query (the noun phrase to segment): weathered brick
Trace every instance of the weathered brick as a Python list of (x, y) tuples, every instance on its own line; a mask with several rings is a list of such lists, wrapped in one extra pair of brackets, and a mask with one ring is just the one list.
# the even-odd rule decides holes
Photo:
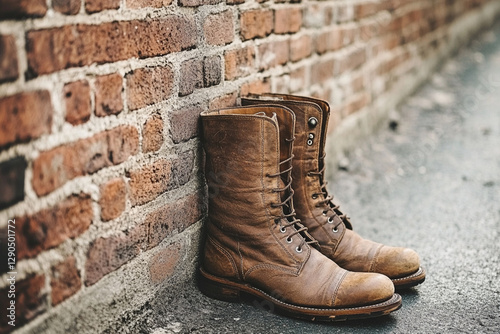
[(236, 105), (237, 98), (238, 96), (237, 92), (234, 92), (219, 96), (209, 102), (209, 109), (217, 109), (234, 106)]
[(296, 7), (289, 7), (285, 8), (275, 9), (274, 20), (274, 32), (277, 34), (293, 33), (298, 31), (302, 25), (302, 12), (300, 8)]
[(129, 174), (130, 179), (129, 183), (130, 195), (130, 200), (133, 206), (144, 204), (154, 199), (167, 190), (170, 181), (171, 173), (171, 162), (164, 159), (161, 159), (149, 165), (147, 165), (139, 169), (130, 171)]
[(150, 277), (152, 282), (157, 284), (162, 282), (169, 278), (174, 272), (176, 268), (181, 257), (182, 251), (182, 245), (179, 243), (174, 243), (161, 250), (150, 260), (149, 267)]
[(313, 41), (310, 35), (304, 35), (300, 36), (295, 36), (290, 39), (290, 60), (294, 62), (308, 57), (312, 54), (313, 48)]
[(155, 8), (160, 8), (168, 6), (172, 4), (172, 0), (126, 0), (127, 8), (135, 9), (140, 8), (152, 7)]
[(172, 94), (174, 75), (171, 66), (167, 66), (165, 67), (143, 68), (134, 70), (134, 71), (126, 75), (128, 96), (127, 97), (128, 105), (129, 109), (134, 110), (168, 99)]
[(240, 33), (243, 40), (266, 37), (272, 32), (273, 28), (273, 13), (271, 10), (263, 9), (257, 9), (246, 11), (241, 13), (240, 18), (240, 25), (241, 29)]
[(311, 82), (312, 84), (323, 83), (328, 80), (332, 78), (333, 78), (334, 73), (335, 61), (333, 60), (325, 60), (313, 64), (312, 68), (311, 69)]
[(79, 13), (81, 5), (81, 0), (52, 0), (52, 6), (55, 11), (68, 15), (74, 15), (78, 13)]
[(204, 87), (208, 87), (212, 86), (217, 85), (221, 82), (222, 78), (222, 67), (221, 58), (218, 56), (212, 56), (210, 57), (205, 57), (203, 64), (203, 79)]
[(105, 167), (119, 164), (128, 159), (128, 157), (137, 153), (139, 144), (139, 137), (137, 129), (131, 126), (119, 126), (112, 129), (78, 141), (60, 146), (51, 150), (41, 153), (39, 157), (33, 162), (33, 187), (37, 195), (41, 196), (49, 193), (58, 188), (70, 180), (76, 177), (88, 174), (92, 174)]
[(8, 146), (15, 143), (24, 142), (34, 139), (51, 132), (53, 110), (49, 92), (45, 90), (39, 91), (26, 92), (2, 98), (0, 98), (0, 147)]
[(336, 27), (334, 27), (326, 31), (319, 33), (315, 41), (315, 48), (317, 53), (322, 54), (326, 52), (337, 50), (341, 48), (343, 44), (342, 30)]
[(278, 65), (283, 65), (287, 63), (289, 59), (289, 40), (282, 40), (280, 41), (273, 41), (261, 44), (258, 48), (259, 52), (259, 68), (262, 70), (268, 69)]
[(164, 141), (163, 130), (164, 124), (160, 115), (154, 115), (148, 119), (145, 123), (143, 129), (143, 141), (142, 145), (143, 149), (143, 152), (151, 152), (158, 151), (161, 147)]
[(194, 155), (193, 151), (185, 151), (187, 152), (180, 153), (177, 158), (172, 161), (170, 182), (169, 183), (168, 188), (173, 189), (181, 186), (187, 183), (191, 178), (194, 165)]
[(369, 93), (364, 92), (360, 94), (359, 94), (352, 98), (350, 100), (345, 106), (344, 109), (346, 115), (349, 115), (361, 109), (370, 103), (370, 97)]
[(313, 28), (323, 28), (331, 23), (331, 17), (332, 13), (331, 8), (327, 7), (323, 4), (316, 4), (312, 3), (307, 5), (304, 12), (303, 21), (304, 27)]
[(89, 84), (85, 79), (80, 81), (74, 82), (65, 85), (63, 90), (66, 108), (65, 120), (70, 123), (74, 125), (82, 124), (86, 122), (90, 119), (91, 111), (91, 105), (90, 88)]
[(25, 172), (27, 165), (27, 163), (24, 157), (17, 157), (0, 163), (0, 179), (2, 184), (0, 194), (0, 210), (16, 203), (24, 199), (24, 192)]
[(297, 91), (304, 90), (307, 86), (306, 87), (307, 81), (307, 75), (306, 68), (304, 67), (300, 67), (291, 71), (290, 76), (289, 88), (292, 93)]
[(69, 256), (66, 260), (56, 265), (51, 268), (51, 293), (52, 305), (56, 305), (73, 295), (81, 289), (81, 283), (80, 274), (76, 266), (76, 261), (73, 256)]
[(168, 236), (175, 230), (179, 233), (199, 220), (203, 215), (206, 210), (206, 205), (204, 202), (204, 198), (198, 193), (193, 193), (182, 198), (173, 203), (165, 205), (149, 214), (145, 219), (145, 223), (148, 227), (148, 248), (156, 247), (160, 242)]
[(183, 62), (181, 65), (180, 77), (179, 88), (179, 96), (185, 96), (193, 93), (195, 89), (202, 88), (203, 86), (203, 63), (201, 59), (194, 58)]
[(16, 218), (17, 243), (18, 259), (30, 258), (36, 256), (43, 251), (57, 246), (66, 240), (75, 238), (87, 230), (92, 222), (93, 217), (92, 202), (90, 196), (85, 194), (80, 194), (71, 196), (54, 206), (50, 208), (42, 210), (34, 214)]
[(119, 268), (134, 258), (143, 250), (148, 248), (147, 240), (148, 236), (147, 225), (141, 224), (126, 232), (119, 232), (118, 234), (105, 238), (101, 237), (96, 240), (90, 245), (85, 266), (85, 285), (89, 286), (94, 284), (107, 274)]
[(219, 13), (209, 15), (205, 20), (203, 28), (204, 35), (206, 40), (208, 44), (215, 45), (224, 45), (230, 43), (234, 40), (234, 33), (233, 14), (231, 10), (226, 10), (226, 11)]
[(170, 127), (171, 135), (173, 140), (175, 144), (186, 141), (198, 135), (199, 119), (199, 115), (204, 109), (199, 105), (195, 105), (182, 108), (171, 112), (170, 117), (171, 129)]
[(0, 0), (0, 19), (17, 19), (27, 17), (41, 17), (45, 15), (47, 11), (47, 5), (45, 0)]
[(262, 94), (267, 92), (271, 92), (271, 84), (269, 78), (264, 78), (262, 79), (257, 79), (247, 83), (243, 84), (241, 88), (241, 95), (244, 96), (251, 94)]
[(164, 55), (194, 47), (197, 41), (196, 28), (194, 17), (180, 16), (168, 16), (163, 18), (127, 21), (118, 21), (93, 25), (80, 24), (40, 30), (29, 31), (26, 38), (29, 76), (35, 76), (45, 74), (72, 67), (78, 67), (96, 63), (100, 64), (133, 58), (145, 58)]
[(363, 47), (357, 47), (352, 49), (346, 54), (344, 54), (337, 67), (335, 70), (335, 75), (338, 75), (344, 72), (357, 68), (366, 62), (366, 49)]
[(0, 35), (0, 83), (10, 81), (14, 81), (19, 77), (18, 62), (17, 49), (14, 36), (10, 35)]
[(337, 10), (336, 21), (339, 22), (345, 22), (353, 20), (355, 16), (355, 13), (353, 4), (349, 3), (338, 6)]
[(189, 7), (193, 7), (205, 5), (214, 5), (222, 2), (224, 0), (179, 0), (179, 5)]
[[(24, 279), (15, 282), (15, 289), (16, 293), (15, 304), (15, 328), (19, 328), (47, 310), (47, 305), (45, 287), (45, 277), (42, 273), (41, 275), (31, 275)], [(10, 286), (7, 287), (0, 290), (0, 306), (3, 315), (0, 319), (0, 333), (10, 333), (14, 327), (13, 327), (7, 323), (11, 320), (6, 315), (11, 313), (7, 309), (10, 305), (10, 299), (7, 297)]]
[(232, 80), (236, 78), (248, 75), (253, 72), (253, 69), (255, 61), (255, 50), (253, 46), (246, 46), (240, 49), (228, 50), (224, 53), (225, 63), (225, 80)]
[(235, 5), (244, 3), (247, 0), (226, 0), (226, 3), (229, 5)]
[(101, 11), (107, 9), (118, 9), (120, 6), (120, 0), (85, 0), (85, 8), (88, 13), (93, 13)]
[(101, 219), (104, 221), (108, 221), (114, 219), (118, 217), (122, 214), (125, 209), (126, 203), (126, 185), (122, 178), (115, 178), (100, 186), (100, 195), (99, 204), (101, 208)]
[(372, 15), (376, 13), (378, 9), (378, 5), (377, 2), (371, 0), (363, 3), (357, 4), (354, 11), (355, 11), (355, 18), (359, 20), (359, 19), (367, 17)]
[(122, 91), (123, 91), (122, 83), (123, 81), (121, 75), (116, 73), (97, 77), (95, 83), (95, 115), (101, 117), (114, 114), (119, 114), (123, 109)]

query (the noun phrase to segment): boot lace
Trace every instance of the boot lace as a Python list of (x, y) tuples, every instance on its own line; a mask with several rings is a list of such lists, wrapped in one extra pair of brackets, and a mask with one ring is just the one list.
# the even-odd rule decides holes
[[(308, 228), (301, 224), (299, 219), (296, 218), (296, 213), (293, 204), (293, 199), (294, 191), (291, 186), (292, 182), (291, 175), (288, 175), (288, 183), (282, 188), (275, 188), (271, 191), (279, 193), (288, 192), (287, 198), (278, 203), (271, 203), (271, 207), (276, 208), (282, 207), (281, 216), (275, 216), (274, 222), (280, 226), (280, 232), (285, 233), (288, 227), (293, 227), (293, 232), (288, 235), (286, 239), (288, 243), (292, 243), (292, 237), (296, 235), (300, 235), (300, 244), (296, 247), (296, 251), (301, 254), (304, 244), (312, 244), (316, 246), (320, 244), (307, 233)], [(294, 158), (293, 153), (290, 157), (280, 162), (279, 166), (290, 162), (290, 167), (284, 170), (274, 174), (267, 174), (266, 177), (281, 177), (282, 175), (286, 175), (292, 170), (291, 161)], [(293, 141), (293, 139), (289, 140), (286, 141)]]
[(340, 211), (340, 206), (333, 203), (334, 196), (328, 194), (326, 187), (328, 182), (324, 181), (324, 172), (326, 167), (323, 161), (324, 161), (326, 154), (323, 154), (320, 160), (322, 167), (319, 171), (311, 171), (306, 174), (310, 176), (316, 175), (320, 177), (321, 182), (320, 191), (312, 194), (313, 199), (317, 198), (318, 196), (322, 195), (324, 199), (320, 201), (319, 200), (315, 207), (324, 207), (323, 215), (327, 216), (330, 211), (332, 215), (330, 215), (327, 221), (328, 223), (333, 224), (335, 215), (340, 218), (340, 223), (336, 224), (333, 228), (333, 232), (338, 232), (338, 226), (344, 223), (350, 227), (351, 225), (350, 221), (350, 217)]

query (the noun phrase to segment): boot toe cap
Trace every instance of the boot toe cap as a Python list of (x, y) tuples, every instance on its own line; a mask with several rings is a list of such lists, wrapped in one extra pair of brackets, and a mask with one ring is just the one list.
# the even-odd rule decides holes
[(341, 283), (333, 300), (335, 307), (349, 307), (373, 305), (390, 299), (394, 294), (395, 289), (391, 280), (384, 275), (375, 273), (362, 273), (348, 272)]
[(418, 271), (420, 264), (420, 260), (418, 255), (414, 250), (406, 248), (383, 246), (374, 262), (374, 266), (372, 267), (372, 271), (384, 274), (385, 275), (392, 279), (410, 275)]

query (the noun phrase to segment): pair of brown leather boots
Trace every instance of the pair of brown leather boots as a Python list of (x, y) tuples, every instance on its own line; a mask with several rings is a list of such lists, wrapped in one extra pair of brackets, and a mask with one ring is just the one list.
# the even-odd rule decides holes
[(327, 191), (324, 179), (325, 161), (325, 144), (330, 106), (324, 101), (312, 98), (275, 94), (267, 94), (241, 99), (241, 107), (202, 112), (203, 142), (206, 155), (205, 171), (209, 192), (209, 211), (206, 226), (206, 239), (199, 278), (199, 288), (208, 296), (223, 300), (234, 301), (246, 296), (257, 300), (257, 304), (269, 310), (300, 318), (332, 321), (380, 316), (396, 310), (401, 307), (401, 296), (395, 293), (395, 288), (407, 288), (423, 282), (426, 277), (415, 251), (409, 249), (385, 246), (362, 238), (353, 231), (349, 219), (333, 202)]

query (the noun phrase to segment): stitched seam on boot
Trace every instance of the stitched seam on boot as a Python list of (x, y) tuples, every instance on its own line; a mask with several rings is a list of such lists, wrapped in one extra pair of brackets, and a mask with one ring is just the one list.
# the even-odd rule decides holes
[(376, 263), (375, 259), (377, 258), (381, 250), (384, 245), (380, 245), (377, 250), (375, 254), (371, 260), (370, 266), (369, 269), (370, 267), (369, 271), (371, 272), (374, 272), (374, 267)]
[(234, 261), (234, 260), (228, 251), (224, 249), (221, 245), (212, 238), (209, 235), (208, 237), (208, 241), (219, 250), (222, 254), (226, 256), (230, 263), (233, 268), (233, 273), (237, 276), (241, 278), (241, 276), (238, 271), (237, 268), (236, 264)]
[(340, 279), (338, 284), (335, 289), (334, 293), (332, 297), (332, 306), (335, 306), (336, 299), (338, 294), (338, 291), (341, 285), (348, 273), (348, 271), (345, 271), (343, 274), (342, 278)]

